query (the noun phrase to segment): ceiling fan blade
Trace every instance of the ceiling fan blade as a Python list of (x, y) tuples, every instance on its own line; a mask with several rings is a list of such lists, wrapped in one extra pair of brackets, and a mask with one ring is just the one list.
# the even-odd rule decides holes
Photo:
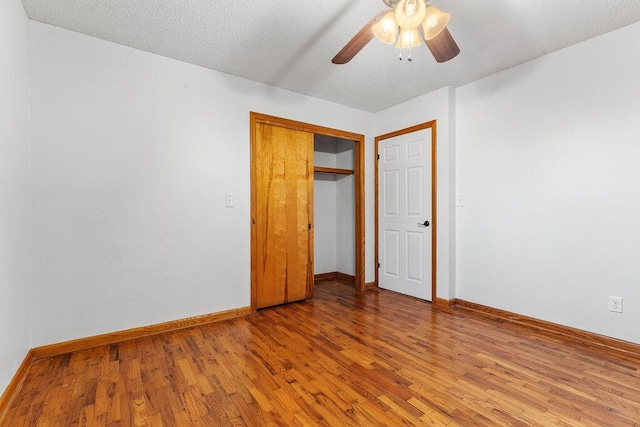
[(343, 64), (347, 63), (365, 46), (375, 37), (372, 30), (373, 25), (379, 21), (389, 10), (383, 10), (375, 15), (341, 50), (332, 60), (332, 63), (337, 64)]
[(430, 40), (425, 40), (425, 43), (438, 63), (442, 63), (450, 60), (457, 56), (461, 51), (455, 41), (446, 27), (436, 36), (436, 37)]

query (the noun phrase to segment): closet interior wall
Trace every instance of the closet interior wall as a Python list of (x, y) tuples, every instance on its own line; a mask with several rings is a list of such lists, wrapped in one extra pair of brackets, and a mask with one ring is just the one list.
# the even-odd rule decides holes
[[(327, 274), (335, 272), (350, 276), (355, 275), (355, 182), (353, 174), (314, 173), (314, 220), (315, 224), (314, 237), (314, 275)], [(316, 134), (314, 138), (314, 166), (352, 170), (354, 169), (354, 141), (337, 138)]]

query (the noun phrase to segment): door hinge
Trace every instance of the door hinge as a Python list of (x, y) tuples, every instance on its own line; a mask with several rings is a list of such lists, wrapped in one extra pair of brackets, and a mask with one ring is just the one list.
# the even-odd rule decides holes
[(378, 161), (380, 159), (380, 155), (378, 153), (377, 157)]
[(311, 227), (312, 229), (310, 222), (308, 225), (308, 229), (311, 230)]
[(379, 269), (381, 266), (381, 265), (379, 262), (377, 266)]

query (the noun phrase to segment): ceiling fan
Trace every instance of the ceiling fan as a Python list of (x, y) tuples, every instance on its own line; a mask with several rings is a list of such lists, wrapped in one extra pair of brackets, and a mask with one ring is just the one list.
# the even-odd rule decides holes
[[(366, 45), (375, 37), (387, 44), (396, 44), (396, 48), (408, 48), (419, 46), (423, 40), (433, 55), (437, 62), (442, 63), (450, 60), (459, 54), (460, 50), (455, 41), (446, 27), (449, 21), (450, 15), (441, 11), (435, 7), (425, 4), (430, 0), (382, 0), (392, 11), (384, 10), (376, 14), (342, 49), (331, 61), (335, 64), (346, 64)], [(407, 60), (411, 61), (410, 53)]]

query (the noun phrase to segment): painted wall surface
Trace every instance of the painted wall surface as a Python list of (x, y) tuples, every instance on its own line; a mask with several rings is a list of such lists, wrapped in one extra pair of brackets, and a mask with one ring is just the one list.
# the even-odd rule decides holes
[[(438, 128), (438, 202), (437, 297), (448, 299), (456, 297), (640, 343), (638, 267), (634, 257), (640, 247), (640, 229), (633, 224), (640, 207), (638, 183), (640, 90), (640, 50), (627, 47), (640, 36), (639, 23), (454, 90), (444, 88), (376, 114), (368, 113), (230, 76), (38, 23), (27, 23), (19, 2), (13, 0), (0, 8), (0, 125), (0, 233), (0, 339), (11, 344), (0, 348), (0, 387), (7, 382), (29, 347), (245, 306), (250, 302), (249, 110), (367, 135), (365, 151), (366, 282), (374, 281), (373, 136), (436, 119)], [(624, 314), (613, 314), (607, 310), (608, 295), (624, 297)], [(455, 208), (454, 187), (464, 197), (464, 207)], [(235, 194), (235, 208), (225, 208), (225, 193)], [(31, 243), (31, 277), (27, 265)], [(343, 178), (335, 186), (349, 186)]]
[[(314, 182), (314, 217), (315, 229), (314, 238), (315, 274), (338, 272), (355, 275), (355, 187), (353, 175), (316, 174)], [(335, 138), (323, 145), (326, 152), (315, 151), (314, 165), (335, 168), (354, 169), (354, 142)]]
[[(249, 111), (254, 111), (367, 135), (370, 140), (372, 114), (271, 87), (31, 21), (30, 26), (30, 70), (32, 78), (33, 246), (34, 316), (34, 346), (119, 330), (250, 305), (250, 206)], [(225, 208), (225, 193), (235, 194), (235, 208)], [(373, 253), (366, 254), (372, 267)], [(371, 266), (366, 276), (373, 277)]]
[(28, 108), (28, 21), (20, 0), (9, 0), (0, 2), (0, 276), (0, 395), (6, 387), (30, 348), (29, 335), (30, 295), (29, 268), (29, 219)]
[(317, 174), (314, 180), (314, 274), (319, 274), (333, 272), (337, 271), (336, 248), (337, 244), (336, 231), (336, 182), (331, 175)]
[[(451, 88), (444, 88), (375, 114), (374, 136), (377, 136), (433, 120), (437, 121), (437, 234), (436, 267), (437, 298), (450, 299), (455, 298), (456, 291), (454, 278), (455, 264), (455, 248), (451, 239), (452, 232), (455, 227), (453, 190), (455, 186), (455, 145), (450, 139), (450, 116), (453, 108), (450, 104), (453, 99), (450, 92)], [(374, 195), (373, 181), (365, 194)], [(374, 236), (374, 230), (367, 229), (367, 235)]]
[[(640, 24), (634, 24), (457, 89), (458, 192), (463, 195), (464, 207), (457, 208), (457, 294), (459, 298), (625, 340), (640, 343), (640, 229), (637, 222), (640, 215), (640, 37)], [(618, 314), (608, 310), (609, 296), (622, 296), (624, 313)]]
[[(336, 185), (334, 176), (326, 174), (315, 174), (314, 179), (314, 274), (335, 272), (337, 267), (336, 250), (337, 241), (336, 236)], [(331, 138), (315, 135), (314, 166), (318, 166), (336, 168), (335, 141)]]
[[(336, 176), (336, 230), (335, 228), (337, 246), (336, 247), (336, 253), (337, 271), (343, 273), (351, 275), (355, 275), (355, 182), (354, 175), (349, 175), (345, 176)], [(354, 142), (342, 140), (337, 143), (336, 164), (336, 168), (347, 169), (354, 169)], [(367, 238), (373, 240), (373, 235)]]

